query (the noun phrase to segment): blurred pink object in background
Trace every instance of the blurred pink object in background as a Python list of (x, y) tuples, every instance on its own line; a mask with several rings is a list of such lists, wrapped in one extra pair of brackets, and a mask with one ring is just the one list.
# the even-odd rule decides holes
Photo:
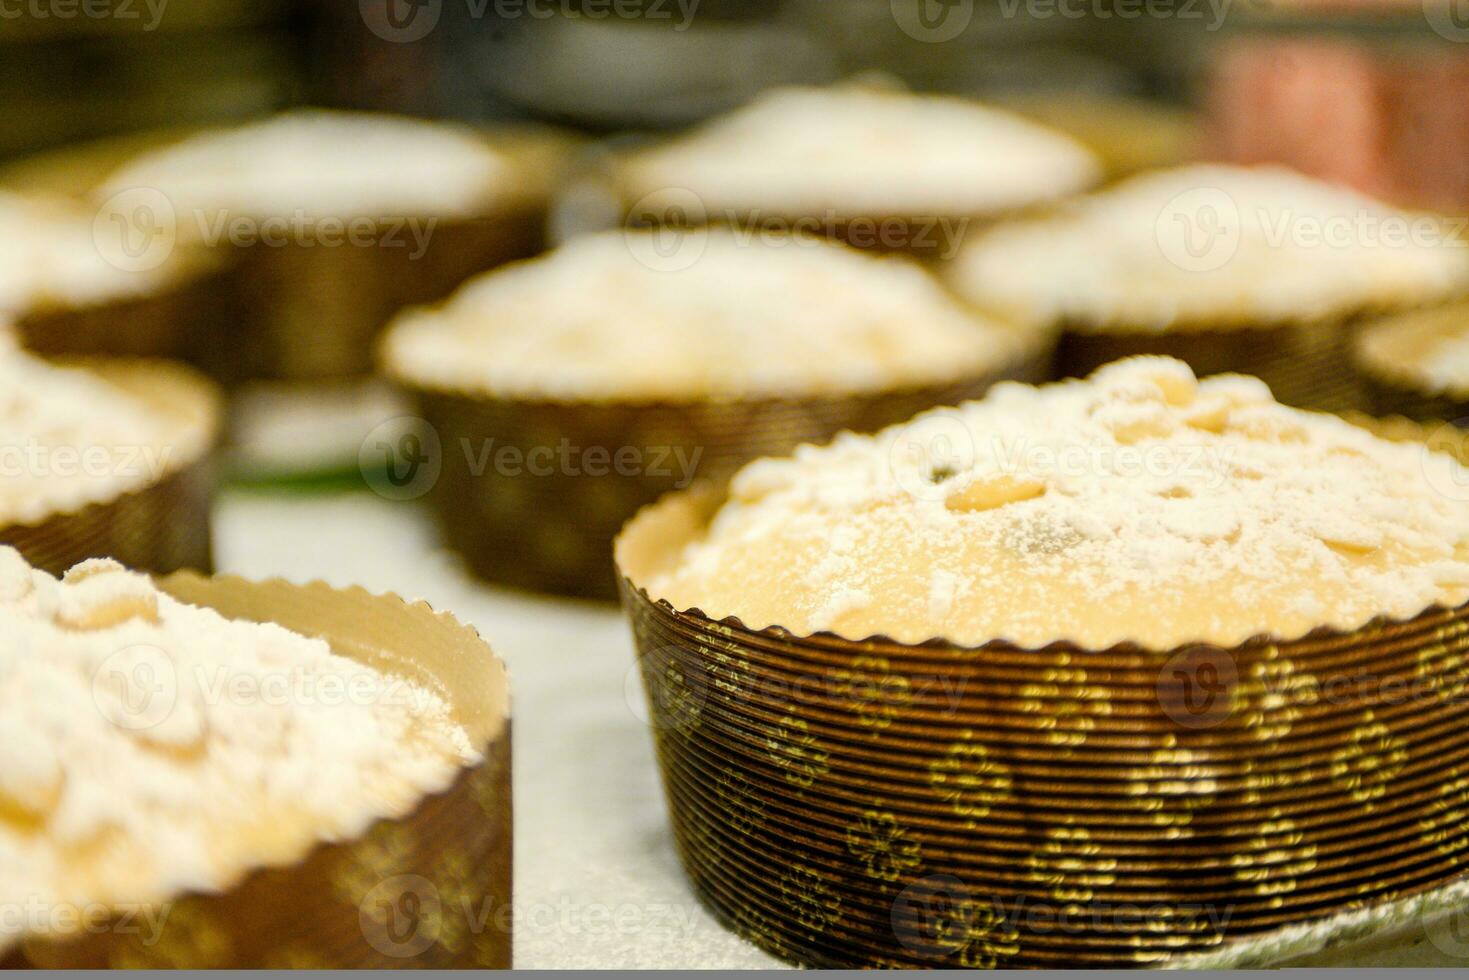
[[(1455, 44), (1433, 34), (1426, 38), (1376, 37), (1371, 33), (1323, 30), (1275, 35), (1261, 31), (1223, 44), (1211, 69), (1207, 102), (1207, 139), (1210, 156), (1239, 163), (1279, 162), (1402, 204), (1453, 211), (1469, 211), (1469, 44)], [(1297, 0), (1292, 6), (1313, 10), (1404, 7), (1398, 0)]]

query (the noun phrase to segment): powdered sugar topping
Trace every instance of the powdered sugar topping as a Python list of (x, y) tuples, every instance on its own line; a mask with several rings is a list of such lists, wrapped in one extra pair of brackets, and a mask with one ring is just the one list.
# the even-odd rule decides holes
[(654, 233), (608, 233), (576, 239), (549, 255), (474, 279), (440, 309), (409, 312), (395, 323), (385, 343), (385, 360), (395, 373), (428, 385), (472, 388), (525, 396), (697, 398), (867, 391), (908, 383), (938, 384), (1006, 365), (1022, 349), (1019, 332), (962, 308), (919, 266), (903, 258), (878, 258), (822, 239), (704, 231), (697, 259), (683, 269), (663, 270), (643, 261), (641, 247)]
[(11, 549), (0, 547), (0, 827), (0, 905), (14, 913), (0, 919), (0, 953), (26, 933), (53, 932), (69, 920), (60, 910), (157, 903), (181, 891), (224, 888), (253, 867), (293, 863), (318, 841), (351, 839), (377, 818), (403, 816), (425, 795), (442, 789), (477, 755), (437, 695), (334, 654), (326, 644), (272, 625), (226, 620), (215, 612), (185, 605), (158, 591), (149, 580), (109, 561), (90, 561), (59, 580), (32, 569)]
[(176, 265), (165, 264), (145, 272), (127, 271), (112, 262), (96, 242), (92, 215), (63, 202), (0, 192), (0, 316), (18, 317), (52, 308), (74, 308), (138, 297), (165, 286), (176, 273)]
[(1062, 322), (1076, 330), (1159, 330), (1177, 326), (1249, 326), (1311, 321), (1368, 310), (1416, 305), (1469, 289), (1469, 244), (1455, 237), (1442, 218), (1399, 211), (1363, 195), (1277, 167), (1252, 168), (1198, 165), (1143, 175), (1060, 208), (1053, 216), (1003, 226), (969, 241), (949, 274), (955, 288), (978, 304), (1020, 317)]
[(16, 348), (13, 337), (0, 332), (0, 525), (31, 522), (90, 503), (101, 502), (157, 481), (178, 465), (196, 456), (207, 433), (188, 431), (130, 394), (85, 371), (53, 366)]
[(1262, 632), (1293, 637), (1322, 624), (1351, 629), (1380, 614), (1408, 617), (1434, 603), (1459, 604), (1469, 597), (1469, 505), (1434, 489), (1469, 480), (1469, 473), (1447, 456), (1378, 438), (1337, 418), (1280, 407), (1256, 379), (1224, 375), (1197, 382), (1184, 364), (1165, 358), (1137, 358), (1107, 366), (1087, 381), (1044, 386), (1000, 385), (985, 400), (927, 414), (871, 437), (843, 435), (826, 447), (802, 447), (793, 458), (753, 463), (733, 480), (731, 497), (705, 534), (647, 585), (677, 606), (805, 632), (829, 629), (853, 638), (882, 633), (912, 643), (939, 636), (968, 645), (1003, 638), (1033, 646), (1065, 638), (1094, 647), (1132, 640), (1160, 648), (1198, 639), (1230, 644)]
[(469, 217), (510, 189), (514, 167), (480, 135), (460, 126), (394, 116), (302, 109), (226, 130), (205, 133), (137, 158), (110, 177), (98, 196), (105, 197), (146, 187), (167, 195), (179, 219), (225, 211), (234, 215), (260, 218), (299, 215), (312, 220), (369, 217)]
[(1094, 154), (1072, 138), (1002, 110), (962, 99), (848, 85), (829, 88), (777, 88), (684, 138), (632, 157), (623, 170), (632, 197), (673, 189), (691, 191), (711, 211), (762, 212), (769, 217), (820, 214), (840, 219), (898, 216), (979, 216), (1014, 209), (1080, 191), (1100, 179), (1101, 167)]

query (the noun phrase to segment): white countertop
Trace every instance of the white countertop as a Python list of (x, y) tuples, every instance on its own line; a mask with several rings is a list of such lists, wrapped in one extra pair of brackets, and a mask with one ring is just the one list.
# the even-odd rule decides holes
[(520, 968), (739, 968), (783, 965), (719, 926), (692, 895), (672, 846), (627, 625), (616, 608), (599, 604), (543, 599), (477, 584), (438, 546), (430, 520), (414, 505), (388, 502), (367, 494), (232, 491), (224, 495), (217, 513), (218, 570), (256, 578), (280, 576), (296, 581), (321, 580), (424, 600), (476, 626), (510, 667), (513, 697), (516, 883), (515, 965)]

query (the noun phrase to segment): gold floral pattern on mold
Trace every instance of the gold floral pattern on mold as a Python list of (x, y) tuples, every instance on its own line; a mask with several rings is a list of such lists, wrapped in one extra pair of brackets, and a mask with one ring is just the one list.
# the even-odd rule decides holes
[(701, 658), (699, 662), (707, 664), (710, 691), (724, 703), (734, 703), (749, 684), (745, 679), (751, 676), (750, 662), (724, 646), (701, 644), (695, 646), (696, 654)]
[(331, 969), (335, 966), (325, 954), (304, 942), (292, 942), (267, 953), (264, 959), (264, 968), (270, 970), (309, 970), (314, 971)]
[(1279, 907), (1284, 904), (1284, 897), (1296, 891), (1301, 880), (1311, 874), (1317, 867), (1317, 846), (1309, 841), (1293, 820), (1282, 815), (1278, 808), (1260, 814), (1260, 821), (1239, 851), (1229, 856), (1232, 877), (1247, 886), (1252, 894), (1268, 899), (1270, 907)]
[(724, 808), (728, 826), (737, 836), (746, 837), (765, 826), (765, 803), (752, 791), (747, 776), (726, 765), (721, 768), (715, 782), (715, 795)]
[(835, 697), (847, 703), (856, 714), (858, 722), (874, 735), (890, 726), (901, 710), (912, 704), (914, 698), (911, 681), (906, 677), (892, 672), (889, 659), (872, 654), (856, 657), (849, 668), (836, 668), (828, 671), (828, 678)]
[(840, 917), (842, 904), (840, 895), (834, 890), (822, 874), (804, 865), (794, 864), (780, 879), (780, 890), (795, 924), (812, 937), (823, 935)]
[(168, 911), (165, 925), (156, 942), (147, 942), (140, 934), (132, 934), (114, 947), (109, 957), (110, 966), (114, 969), (133, 970), (149, 969), (192, 970), (217, 969), (233, 962), (233, 941), (230, 931), (213, 919), (198, 900), (185, 900), (173, 904)]
[(1020, 949), (1018, 930), (1001, 911), (990, 904), (971, 900), (964, 904), (964, 914), (953, 961), (959, 966), (972, 969), (994, 969), (1004, 965), (1008, 958), (1017, 955)]
[(868, 810), (846, 829), (846, 843), (849, 853), (853, 855), (869, 877), (888, 882), (895, 881), (905, 872), (917, 869), (922, 861), (921, 844), (899, 822), (893, 812)]
[(688, 735), (700, 726), (707, 689), (707, 679), (701, 674), (691, 674), (682, 661), (659, 658), (655, 660), (644, 659), (642, 663), (644, 686), (655, 728), (659, 731)]
[(1021, 686), (1017, 691), (1018, 711), (1034, 716), (1036, 725), (1050, 745), (1076, 747), (1085, 743), (1089, 734), (1098, 728), (1098, 720), (1112, 717), (1113, 705), (1106, 688), (1089, 686), (1086, 669), (1067, 666), (1051, 666), (1040, 671), (1034, 680)]
[(785, 780), (792, 785), (804, 789), (829, 772), (828, 753), (815, 734), (810, 732), (806, 720), (792, 715), (785, 715), (780, 720), (773, 734), (766, 738), (766, 754), (770, 762), (783, 772)]
[(1465, 834), (1469, 826), (1469, 777), (1464, 774), (1462, 767), (1456, 766), (1450, 771), (1450, 779), (1439, 787), (1436, 797), (1425, 806), (1426, 813), (1418, 818), (1418, 826), (1424, 841), (1433, 846), (1439, 855), (1450, 856), (1462, 852), (1469, 844), (1469, 837)]
[[(333, 890), (339, 900), (354, 908), (362, 908), (369, 897), (386, 882), (402, 876), (411, 865), (417, 846), (416, 838), (406, 827), (390, 822), (379, 822), (362, 841), (349, 848), (340, 860), (332, 879)], [(372, 910), (366, 910), (366, 914), (373, 915)]]
[(950, 744), (942, 757), (931, 762), (928, 767), (928, 782), (933, 793), (951, 808), (954, 814), (967, 820), (967, 826), (973, 829), (996, 805), (1012, 800), (1013, 778), (1007, 766), (995, 759), (982, 742), (976, 741), (972, 730), (965, 730), (960, 739)]
[(1366, 710), (1344, 744), (1331, 754), (1329, 768), (1330, 780), (1359, 803), (1368, 804), (1382, 798), (1391, 782), (1408, 762), (1408, 751), (1402, 740), (1390, 732), (1386, 725), (1376, 719), (1372, 711)]
[(1129, 770), (1124, 790), (1136, 803), (1138, 811), (1145, 815), (1167, 840), (1188, 839), (1195, 814), (1214, 805), (1218, 799), (1218, 782), (1213, 778), (1214, 768), (1193, 763), (1193, 753), (1173, 747), (1162, 747), (1152, 750), (1150, 766)]
[(473, 937), (481, 933), (493, 910), (489, 909), (484, 886), (473, 862), (466, 853), (455, 849), (447, 849), (438, 856), (430, 875), (431, 881), (439, 896), (437, 929), (433, 934), (437, 936), (437, 943), (449, 952), (460, 953), (468, 948)]
[(1469, 665), (1466, 661), (1465, 652), (1469, 647), (1469, 620), (1456, 620), (1435, 629), (1433, 641), (1418, 649), (1416, 661), (1416, 680), (1447, 702), (1457, 702), (1463, 699), (1469, 687)]
[(737, 934), (757, 946), (785, 959), (794, 960), (802, 959), (798, 952), (779, 931), (775, 922), (764, 910), (750, 902), (745, 902), (737, 906), (733, 914)]
[(1088, 829), (1077, 827), (1051, 827), (1046, 830), (1047, 841), (1035, 849), (1024, 859), (1023, 866), (1028, 881), (1041, 887), (1051, 900), (1069, 904), (1082, 904), (1094, 900), (1096, 889), (1109, 887), (1117, 883), (1116, 859), (1104, 856), (1102, 848), (1093, 842)]
[(1244, 681), (1235, 688), (1235, 703), (1229, 715), (1237, 717), (1237, 724), (1259, 742), (1276, 742), (1288, 736), (1307, 708), (1319, 702), (1321, 695), (1319, 678), (1308, 672), (1300, 670), (1294, 661), (1282, 656), (1279, 646), (1272, 644), (1265, 648), (1263, 659), (1248, 666)]

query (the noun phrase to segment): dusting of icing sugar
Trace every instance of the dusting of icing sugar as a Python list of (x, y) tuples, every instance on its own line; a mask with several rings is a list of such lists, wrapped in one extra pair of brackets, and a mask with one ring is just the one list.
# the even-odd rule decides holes
[(136, 398), (88, 372), (54, 366), (18, 349), (12, 336), (0, 332), (0, 525), (34, 522), (52, 514), (113, 498), (160, 480), (171, 467), (197, 453), (203, 434), (181, 432), (178, 424), (156, 412)]
[(166, 194), (180, 220), (180, 235), (196, 231), (188, 219), (225, 211), (234, 216), (264, 218), (299, 215), (312, 220), (390, 217), (470, 217), (511, 190), (515, 171), (506, 158), (472, 130), (460, 126), (405, 117), (302, 108), (226, 130), (206, 132), (136, 158), (109, 177), (97, 196), (103, 198), (146, 187)]
[(144, 272), (127, 271), (110, 262), (94, 238), (93, 215), (67, 203), (0, 191), (0, 316), (20, 317), (52, 306), (81, 307), (140, 296), (164, 286), (177, 272), (169, 263)]
[(1400, 211), (1360, 194), (1277, 167), (1195, 165), (1142, 175), (1063, 206), (1050, 216), (1004, 225), (970, 240), (948, 271), (952, 286), (978, 304), (1018, 318), (1060, 322), (1075, 330), (1161, 330), (1177, 326), (1232, 327), (1307, 322), (1369, 310), (1399, 308), (1441, 299), (1469, 288), (1469, 244), (1455, 238), (1442, 218)]
[(827, 213), (837, 219), (919, 216), (985, 216), (1080, 192), (1100, 180), (1101, 164), (1092, 152), (1070, 137), (1008, 112), (956, 97), (913, 94), (855, 85), (825, 88), (786, 87), (769, 90), (748, 105), (666, 145), (630, 157), (621, 168), (630, 198), (670, 189), (694, 193), (706, 209), (783, 216)]
[(1036, 387), (1004, 383), (982, 401), (936, 411), (873, 436), (842, 435), (825, 447), (802, 446), (791, 458), (752, 463), (732, 481), (730, 498), (703, 534), (644, 585), (676, 606), (806, 633), (827, 629), (855, 639), (880, 633), (908, 643), (940, 637), (969, 646), (1000, 638), (1035, 646), (1063, 638), (1097, 648), (1132, 640), (1157, 649), (1197, 640), (1234, 644), (1258, 633), (1297, 636), (1321, 624), (1352, 629), (1378, 615), (1412, 616), (1434, 603), (1457, 605), (1469, 597), (1469, 506), (1433, 489), (1469, 479), (1469, 472), (1447, 456), (1384, 440), (1339, 419), (1279, 406), (1257, 379), (1225, 375), (1197, 381), (1184, 363), (1165, 358), (1137, 358), (1108, 365), (1086, 380)]
[(1378, 379), (1411, 388), (1424, 394), (1469, 397), (1469, 304), (1457, 302), (1432, 308), (1385, 317), (1365, 327), (1354, 340), (1355, 355), (1368, 374)]
[(1450, 392), (1469, 392), (1469, 336), (1455, 336), (1442, 339), (1423, 364), (1424, 376), (1435, 391)]
[(1024, 347), (1021, 331), (973, 314), (955, 301), (922, 267), (904, 258), (875, 256), (809, 236), (747, 235), (739, 231), (709, 230), (696, 262), (675, 272), (654, 268), (641, 260), (638, 245), (657, 233), (606, 233), (577, 239), (544, 257), (487, 274), (465, 285), (444, 307), (406, 313), (388, 330), (383, 357), (394, 374), (428, 385), (480, 389), (520, 396), (703, 398), (864, 391), (910, 383), (938, 384), (989, 371), (1013, 360)]
[(405, 815), (426, 795), (443, 790), (477, 754), (439, 696), (334, 654), (327, 644), (273, 625), (227, 620), (211, 610), (186, 605), (157, 590), (149, 580), (107, 560), (88, 561), (58, 580), (29, 566), (13, 549), (0, 547), (0, 770), (0, 908), (49, 910), (32, 921), (15, 914), (0, 918), (0, 953), (27, 934), (64, 930), (67, 919), (55, 909), (150, 905), (185, 890), (225, 889), (250, 868), (295, 863), (317, 842), (352, 839), (377, 819)]

